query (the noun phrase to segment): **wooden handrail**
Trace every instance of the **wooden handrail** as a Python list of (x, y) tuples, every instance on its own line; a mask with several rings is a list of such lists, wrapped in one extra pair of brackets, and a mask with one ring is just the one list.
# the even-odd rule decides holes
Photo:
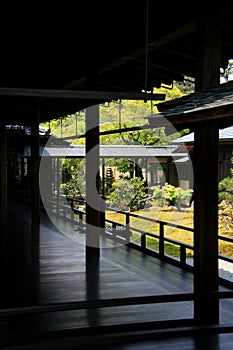
[[(106, 228), (106, 223), (111, 224), (113, 228), (119, 226), (127, 228), (124, 232), (122, 230), (122, 236), (126, 232), (137, 232), (141, 234), (140, 246), (136, 245), (138, 250), (139, 248), (146, 253), (152, 250), (146, 246), (146, 237), (151, 237), (159, 240), (159, 251), (158, 253), (161, 259), (166, 256), (165, 251), (164, 253), (165, 243), (169, 243), (180, 247), (180, 263), (182, 267), (189, 266), (186, 262), (186, 250), (194, 250), (194, 246), (186, 243), (169, 238), (164, 236), (164, 226), (174, 227), (185, 231), (194, 232), (194, 228), (188, 227), (170, 222), (144, 216), (110, 207), (105, 206), (105, 210), (112, 211), (121, 214), (125, 216), (125, 223), (116, 222), (116, 221), (105, 218), (105, 226)], [(154, 233), (143, 230), (133, 226), (130, 223), (130, 218), (132, 217), (137, 218), (141, 220), (147, 221), (159, 224), (159, 234)], [(83, 215), (85, 215), (85, 211), (74, 207), (73, 202), (78, 202), (85, 205), (86, 204), (85, 200), (79, 198), (66, 196), (66, 197), (70, 202), (70, 206), (68, 205), (60, 204), (61, 207), (66, 209), (71, 208), (74, 213), (79, 215), (79, 222), (84, 220)], [(233, 263), (233, 259), (225, 255), (219, 254), (219, 259), (232, 263)], [(219, 234), (218, 239), (226, 242), (233, 243), (233, 239), (220, 235)], [(177, 260), (171, 256), (168, 257), (172, 260), (177, 264)], [(135, 243), (130, 240), (131, 247), (135, 247)], [(116, 235), (113, 231), (112, 238), (116, 240)], [(57, 205), (57, 203), (50, 200), (53, 204)], [(118, 232), (119, 236), (121, 234), (120, 229)], [(106, 230), (106, 234), (111, 233)]]
[(26, 314), (44, 313), (49, 312), (66, 311), (97, 308), (112, 307), (124, 306), (149, 304), (156, 303), (179, 302), (186, 301), (192, 301), (194, 298), (194, 293), (184, 293), (180, 294), (154, 295), (149, 296), (127, 297), (121, 298), (107, 299), (95, 300), (83, 301), (60, 303), (55, 303), (40, 305), (8, 308), (0, 309), (0, 317)]

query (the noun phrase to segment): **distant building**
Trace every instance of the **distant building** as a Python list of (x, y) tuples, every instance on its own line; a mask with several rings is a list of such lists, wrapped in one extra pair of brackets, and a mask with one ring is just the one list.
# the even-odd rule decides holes
[[(220, 130), (219, 131), (219, 181), (227, 177), (231, 176), (232, 163), (231, 160), (233, 156), (233, 126), (231, 126)], [(185, 145), (188, 151), (193, 163), (194, 161), (194, 133), (191, 133), (172, 141), (171, 144), (178, 146), (177, 151), (183, 152), (183, 145)], [(183, 159), (174, 160), (174, 165), (177, 166), (179, 164), (185, 168), (185, 164), (188, 160), (188, 157), (184, 157)], [(205, 141), (208, 142), (208, 140)]]

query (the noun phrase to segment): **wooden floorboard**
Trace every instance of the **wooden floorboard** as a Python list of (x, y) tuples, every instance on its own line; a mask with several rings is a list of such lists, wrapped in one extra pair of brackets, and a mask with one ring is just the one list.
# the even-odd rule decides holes
[[(92, 298), (104, 299), (180, 293), (192, 292), (192, 274), (185, 272), (180, 272), (179, 268), (165, 264), (160, 261), (123, 246), (115, 248), (105, 248), (101, 250), (98, 277), (98, 284), (91, 286), (93, 290)], [(77, 243), (48, 227), (41, 225), (40, 262), (40, 287), (39, 300), (40, 304), (88, 300), (87, 291), (87, 281), (85, 269), (85, 247)], [(64, 312), (42, 316), (41, 326), (43, 330), (47, 329), (51, 330), (68, 328), (85, 327), (96, 325), (110, 325), (137, 322), (148, 322), (166, 319), (193, 318), (193, 307), (192, 302), (180, 302), (169, 305), (162, 304), (110, 307), (87, 311), (83, 310)]]
[(228, 350), (232, 349), (232, 339), (233, 339), (232, 335), (226, 334), (222, 334), (220, 335), (199, 336), (195, 337), (186, 337), (163, 339), (157, 340), (156, 342), (153, 340), (133, 342), (133, 341), (129, 344), (125, 343), (121, 343), (116, 345), (110, 345), (104, 348), (107, 350), (156, 350), (172, 350), (170, 349), (177, 350)]
[[(93, 299), (101, 300), (128, 297), (189, 293), (193, 293), (193, 274), (125, 246), (101, 249), (98, 273), (93, 283), (87, 280), (85, 260), (85, 246), (75, 241), (73, 236), (68, 238), (55, 229), (49, 222), (42, 220), (40, 227), (40, 240), (39, 271), (37, 285), (37, 303), (41, 305), (45, 304), (83, 301)], [(95, 309), (57, 312), (41, 314), (36, 321), (36, 328), (42, 333), (78, 329), (84, 330), (90, 328), (124, 325), (126, 332), (128, 325), (158, 322), (175, 319), (193, 319), (193, 302), (187, 301), (185, 302), (110, 307)], [(175, 349), (228, 349), (228, 345), (233, 342), (233, 335), (229, 332), (225, 334), (206, 336), (188, 336), (156, 340), (156, 349), (169, 349), (171, 345)], [(138, 349), (154, 349), (155, 341), (152, 336), (142, 341), (138, 340), (134, 342), (132, 337), (120, 344), (121, 336), (114, 346), (105, 339), (106, 345), (105, 349), (125, 350)], [(222, 325), (233, 324), (233, 303), (231, 299), (220, 301), (220, 320)], [(19, 325), (16, 318), (18, 332), (24, 331), (27, 323)], [(225, 287), (219, 288), (226, 291)]]

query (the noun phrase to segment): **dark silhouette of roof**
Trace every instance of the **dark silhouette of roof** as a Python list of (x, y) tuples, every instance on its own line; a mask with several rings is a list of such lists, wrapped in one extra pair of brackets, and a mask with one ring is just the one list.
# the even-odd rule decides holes
[(148, 117), (149, 124), (153, 127), (158, 127), (165, 126), (169, 134), (171, 123), (178, 131), (187, 127), (191, 129), (196, 128), (202, 124), (207, 124), (214, 121), (221, 128), (232, 125), (233, 109), (233, 83), (231, 80), (230, 82), (218, 85), (214, 87), (185, 96), (172, 101), (165, 102), (158, 105), (158, 109), (162, 112)]

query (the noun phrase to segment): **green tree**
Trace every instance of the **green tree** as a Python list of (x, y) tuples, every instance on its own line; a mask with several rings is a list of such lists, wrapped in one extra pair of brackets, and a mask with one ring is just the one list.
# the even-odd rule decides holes
[(111, 193), (107, 196), (106, 204), (112, 207), (123, 210), (127, 210), (140, 209), (142, 205), (142, 200), (147, 197), (145, 184), (145, 180), (141, 180), (139, 177), (135, 177), (129, 180), (123, 179), (118, 182), (114, 182), (112, 186), (113, 188)]
[[(100, 131), (109, 131), (118, 129), (119, 127), (123, 127), (141, 126), (146, 124), (145, 118), (152, 114), (158, 113), (157, 102), (161, 104), (161, 101), (137, 101), (126, 100), (122, 101), (114, 101), (100, 106)], [(52, 120), (42, 124), (50, 128), (53, 135), (64, 138), (73, 136), (74, 138), (71, 142), (74, 144), (85, 144), (85, 137), (79, 137), (85, 134), (85, 110), (69, 115), (65, 116), (62, 118)], [(124, 132), (124, 140), (121, 133), (119, 133), (104, 135), (100, 137), (100, 144), (132, 144), (136, 142), (140, 144), (162, 144), (166, 143), (165, 135), (162, 129), (146, 130), (143, 129), (138, 132)], [(187, 81), (180, 83), (175, 81), (172, 87), (154, 89), (154, 93), (166, 93), (166, 101), (186, 95), (191, 92), (184, 88), (188, 85)]]
[(228, 177), (224, 179), (222, 179), (219, 183), (219, 187), (218, 185), (219, 191), (219, 199), (220, 201), (224, 200), (230, 204), (230, 203), (233, 204), (233, 177)]
[(80, 167), (80, 165), (82, 161), (82, 159), (78, 158), (67, 158), (63, 161), (62, 166), (62, 182), (65, 183), (66, 183), (71, 180), (72, 176), (73, 173), (77, 171)]
[[(125, 158), (118, 158), (120, 159), (115, 159), (114, 164), (117, 168), (120, 173), (124, 174), (128, 172), (129, 172), (130, 176), (130, 178), (133, 178), (134, 171), (135, 169), (135, 165), (133, 161)], [(124, 177), (124, 176), (125, 175), (121, 176)]]
[[(231, 176), (228, 177), (223, 179), (219, 182), (218, 188), (219, 206), (219, 226), (222, 231), (226, 230), (227, 233), (228, 231), (233, 229), (233, 169), (231, 169)], [(233, 164), (233, 156), (231, 159), (231, 163)]]
[[(74, 167), (72, 165), (72, 170), (70, 173), (70, 177), (66, 184), (65, 190), (67, 195), (85, 198), (86, 189), (85, 188), (86, 184), (85, 173), (85, 166), (81, 163), (81, 159)], [(69, 164), (68, 160), (67, 163)]]
[(181, 201), (184, 200), (190, 201), (193, 191), (192, 189), (183, 189), (180, 187), (174, 186), (170, 184), (168, 184), (161, 187), (159, 186), (151, 186), (150, 188), (153, 192), (153, 198), (158, 201), (156, 202), (161, 206), (175, 206), (179, 209), (181, 209)]
[[(219, 182), (218, 188), (218, 192), (219, 200), (224, 200), (230, 203), (231, 204), (233, 204), (233, 169), (232, 167), (230, 171), (231, 175), (223, 179)], [(232, 153), (231, 163), (233, 166), (233, 151)]]
[(228, 62), (228, 67), (227, 65), (226, 69), (221, 69), (220, 72), (221, 81), (224, 82), (226, 82), (232, 80), (233, 72), (233, 59), (230, 59)]

